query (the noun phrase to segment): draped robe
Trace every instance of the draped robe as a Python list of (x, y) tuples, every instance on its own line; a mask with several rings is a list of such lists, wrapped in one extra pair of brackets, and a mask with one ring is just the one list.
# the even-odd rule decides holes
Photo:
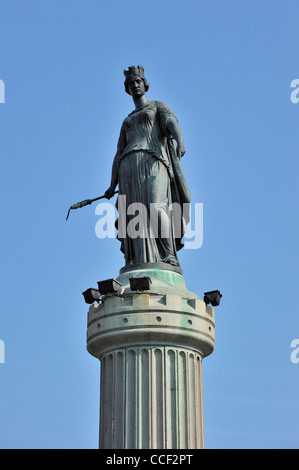
[(117, 146), (118, 176), (119, 193), (116, 205), (119, 215), (116, 225), (121, 246), (121, 251), (124, 253), (126, 264), (137, 263), (164, 262), (175, 266), (179, 266), (177, 251), (183, 247), (183, 238), (189, 218), (190, 193), (183, 174), (180, 162), (177, 156), (173, 138), (170, 134), (167, 127), (167, 120), (171, 117), (177, 118), (165, 103), (158, 101), (149, 101), (146, 105), (131, 112), (123, 122)]

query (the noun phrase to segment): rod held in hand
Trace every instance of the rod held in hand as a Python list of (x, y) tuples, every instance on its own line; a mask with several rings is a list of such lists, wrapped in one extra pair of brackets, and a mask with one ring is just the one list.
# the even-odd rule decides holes
[[(70, 212), (70, 210), (75, 209), (77, 209), (91, 204), (95, 201), (96, 201), (105, 197), (105, 195), (92, 199), (87, 199), (83, 201), (78, 202), (75, 204), (74, 204), (71, 206), (70, 207), (67, 214), (66, 220), (68, 220)], [(114, 194), (118, 193), (118, 191), (115, 191)]]

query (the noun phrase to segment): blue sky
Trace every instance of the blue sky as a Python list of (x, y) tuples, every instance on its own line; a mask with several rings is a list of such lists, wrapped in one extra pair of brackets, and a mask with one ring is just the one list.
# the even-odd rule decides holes
[(291, 80), (298, 79), (299, 3), (291, 0), (163, 0), (146, 2), (111, 0), (0, 0), (0, 79), (5, 83), (5, 103), (0, 103), (1, 199), (1, 297), (0, 338), (5, 346), (5, 363), (0, 363), (0, 448), (97, 448), (99, 416), (99, 362), (86, 352), (87, 307), (81, 293), (99, 280), (117, 276), (124, 261), (117, 240), (96, 238), (95, 227), (98, 218), (93, 205), (72, 213), (67, 223), (65, 219), (68, 207), (78, 201), (103, 194), (109, 185), (112, 162), (122, 121), (133, 108), (132, 100), (123, 90), (123, 70), (130, 65), (143, 65), (150, 85), (148, 98), (166, 102), (176, 114), (184, 134), (186, 150), (182, 165), (194, 202), (204, 203), (203, 247), (196, 250), (181, 250), (179, 257), (188, 289), (202, 298), (205, 291), (219, 289), (224, 296), (216, 312), (216, 345), (214, 353), (203, 361), (205, 448), (299, 448), (298, 406), (299, 364), (291, 361), (291, 341), (299, 337), (297, 296), (298, 288), (298, 134), (299, 104), (291, 101)]

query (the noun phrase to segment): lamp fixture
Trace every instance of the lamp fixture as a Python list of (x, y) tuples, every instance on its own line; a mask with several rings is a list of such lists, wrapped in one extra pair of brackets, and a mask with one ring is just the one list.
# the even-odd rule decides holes
[(92, 288), (90, 288), (88, 289), (81, 294), (85, 297), (84, 298), (86, 303), (89, 304), (93, 304), (95, 301), (99, 301), (100, 297), (100, 293), (99, 290)]
[(204, 295), (204, 301), (207, 306), (210, 302), (213, 307), (220, 305), (220, 300), (222, 296), (222, 295), (219, 290), (215, 290), (213, 291), (205, 292)]
[(120, 283), (114, 279), (108, 279), (106, 280), (100, 281), (96, 284), (98, 284), (98, 288), (101, 295), (116, 293), (121, 286), (121, 283)]
[(150, 277), (134, 277), (130, 278), (129, 277), (130, 287), (132, 291), (139, 291), (150, 290), (150, 286), (152, 282)]

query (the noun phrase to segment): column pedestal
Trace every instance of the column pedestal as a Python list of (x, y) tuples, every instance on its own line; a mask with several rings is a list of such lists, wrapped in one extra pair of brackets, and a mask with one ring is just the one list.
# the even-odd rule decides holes
[[(88, 317), (87, 348), (90, 353), (101, 360), (100, 427), (100, 448), (119, 449), (191, 449), (204, 448), (203, 402), (202, 391), (202, 359), (214, 351), (214, 308), (208, 307), (194, 294), (187, 290), (183, 276), (176, 272), (159, 269), (138, 269), (123, 273), (116, 279), (121, 283), (125, 290), (122, 296), (115, 294), (105, 296), (101, 304), (94, 304), (90, 307)], [(152, 279), (151, 289), (145, 293), (134, 292), (130, 290), (129, 278), (148, 276)]]

